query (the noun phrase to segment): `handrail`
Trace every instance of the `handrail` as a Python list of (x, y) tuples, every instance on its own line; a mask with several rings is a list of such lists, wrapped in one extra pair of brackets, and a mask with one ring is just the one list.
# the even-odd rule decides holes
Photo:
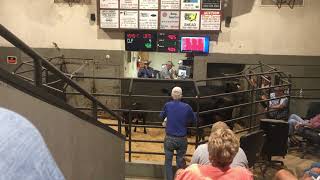
[(1, 68), (0, 69), (0, 77), (1, 81), (2, 81), (18, 90), (43, 101), (54, 106), (64, 110), (82, 119), (83, 120), (88, 122), (111, 133), (120, 138), (125, 139), (125, 137), (110, 127), (104, 124), (99, 121), (95, 120), (90, 116), (82, 111), (76, 110), (76, 108), (66, 103), (62, 100), (58, 98), (55, 98), (54, 95), (48, 94), (44, 89), (40, 87), (36, 87), (27, 81), (19, 77), (15, 76), (7, 71)]
[[(61, 79), (79, 92), (81, 93), (95, 104), (95, 103), (102, 108), (102, 109), (118, 119), (119, 121), (124, 119), (122, 117), (115, 113), (105, 106), (98, 100), (93, 96), (91, 95), (85, 90), (72, 80), (70, 79), (66, 76), (54, 66), (43, 58), (43, 57), (31, 48), (16, 36), (7, 29), (1, 24), (0, 25), (0, 35), (9, 42), (31, 57), (34, 60), (36, 73), (42, 72), (38, 70), (41, 68), (41, 64), (43, 66)], [(35, 78), (35, 82), (37, 86), (42, 85), (42, 76), (36, 76)]]

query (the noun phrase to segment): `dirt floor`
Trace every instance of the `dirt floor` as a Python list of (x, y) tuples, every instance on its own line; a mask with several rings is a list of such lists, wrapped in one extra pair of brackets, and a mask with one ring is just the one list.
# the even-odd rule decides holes
[[(268, 167), (264, 177), (263, 178), (260, 166), (256, 166), (252, 171), (254, 174), (255, 179), (261, 180), (264, 179), (272, 179), (274, 175), (279, 169), (283, 168), (288, 169), (298, 175), (302, 174), (304, 169), (308, 168), (314, 162), (320, 162), (320, 158), (319, 154), (313, 155), (309, 154), (303, 159), (300, 158), (301, 152), (294, 148), (290, 148), (288, 153), (285, 158), (279, 157), (275, 157), (272, 159), (284, 161), (285, 167)], [(132, 139), (139, 140), (158, 140), (163, 141), (165, 133), (164, 134), (164, 129), (160, 129), (150, 128), (147, 129), (147, 134), (143, 134), (143, 128), (137, 128), (137, 132), (132, 132)], [(164, 152), (163, 147), (163, 143), (154, 143), (136, 142), (132, 142), (132, 151), (153, 152), (162, 153)], [(153, 164), (164, 164), (164, 155), (142, 154), (137, 154), (133, 153), (131, 157), (132, 157), (131, 161), (137, 161), (141, 162), (141, 161)], [(192, 155), (195, 149), (194, 145), (188, 145), (188, 149), (187, 154)], [(101, 122), (106, 123), (116, 123), (115, 121), (105, 120), (100, 120)], [(188, 142), (195, 142), (195, 137), (190, 137), (192, 138), (188, 138)], [(187, 164), (190, 162), (191, 156), (186, 156)], [(126, 142), (126, 150), (128, 150), (128, 142)], [(126, 161), (128, 161), (128, 155), (126, 152)], [(264, 167), (267, 165), (263, 164), (261, 165)], [(117, 126), (112, 128), (117, 129)], [(122, 132), (125, 132), (123, 127)], [(236, 135), (241, 136), (241, 133)]]
[[(155, 128), (147, 128), (147, 134), (144, 134), (143, 129), (144, 128), (137, 128), (137, 130), (135, 133), (132, 127), (132, 132), (131, 136), (132, 140), (144, 140), (163, 141), (165, 136), (165, 131), (163, 127), (163, 129)], [(147, 152), (164, 153), (163, 143), (159, 143), (137, 142), (132, 142), (131, 147), (131, 151)], [(163, 163), (164, 161), (164, 155), (146, 154), (144, 154), (132, 153), (131, 160), (134, 161), (146, 161), (158, 163)], [(192, 155), (195, 150), (195, 145), (193, 145), (189, 144), (188, 147), (186, 159), (187, 163), (191, 161), (191, 157)], [(116, 122), (112, 120), (100, 119), (101, 122), (111, 124), (116, 124)], [(188, 142), (191, 143), (195, 143), (195, 136), (191, 136), (193, 137), (188, 137)], [(129, 149), (129, 144), (130, 143), (126, 142), (126, 151), (130, 150)], [(126, 161), (128, 161), (128, 153), (126, 153)], [(122, 132), (124, 133), (126, 129), (122, 128)], [(117, 130), (117, 126), (111, 128)], [(209, 128), (204, 131), (210, 131), (210, 128)], [(242, 135), (240, 134), (236, 134), (240, 137)]]
[[(147, 134), (144, 134), (143, 129), (144, 128), (137, 128), (137, 130), (135, 133), (132, 128), (132, 137), (131, 135), (132, 140), (146, 140), (163, 141), (165, 136), (165, 134), (164, 129), (154, 128), (147, 128)], [(164, 153), (163, 144), (164, 143), (156, 143), (136, 142), (132, 142), (131, 150), (134, 151), (147, 152)], [(144, 154), (137, 154), (133, 153), (131, 157), (133, 162), (134, 161), (147, 161), (160, 163), (164, 162), (164, 155)], [(187, 153), (191, 156), (188, 156), (185, 160), (190, 161), (192, 155), (195, 149), (195, 146), (190, 144), (189, 143)], [(108, 120), (102, 119), (100, 119), (101, 122), (106, 123), (114, 123), (116, 122)], [(190, 137), (189, 139), (188, 137), (188, 142), (192, 142), (195, 143), (195, 137)], [(126, 142), (126, 151), (130, 150), (129, 149), (129, 144), (130, 143)], [(128, 161), (128, 154), (126, 154), (126, 161)], [(117, 127), (111, 127), (116, 130), (117, 130)], [(121, 132), (125, 132), (124, 127)]]

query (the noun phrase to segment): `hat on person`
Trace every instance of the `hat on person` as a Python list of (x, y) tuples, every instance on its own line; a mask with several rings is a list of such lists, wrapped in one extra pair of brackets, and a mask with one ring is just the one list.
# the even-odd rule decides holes
[(148, 60), (147, 60), (142, 62), (145, 64), (150, 64), (152, 62)]

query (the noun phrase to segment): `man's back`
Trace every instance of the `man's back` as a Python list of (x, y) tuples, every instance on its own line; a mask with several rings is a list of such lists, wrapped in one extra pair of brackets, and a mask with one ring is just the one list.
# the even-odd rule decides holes
[(177, 100), (173, 100), (165, 104), (164, 108), (160, 115), (163, 119), (167, 116), (166, 132), (168, 135), (177, 136), (185, 136), (187, 131), (186, 127), (189, 121), (190, 122), (195, 121), (195, 116), (193, 112), (191, 107), (187, 104)]

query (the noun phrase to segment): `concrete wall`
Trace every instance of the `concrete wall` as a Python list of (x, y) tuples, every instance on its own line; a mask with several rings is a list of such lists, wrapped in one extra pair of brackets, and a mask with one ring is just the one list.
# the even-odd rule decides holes
[(67, 112), (28, 95), (0, 81), (0, 104), (1, 106), (12, 110), (22, 115), (31, 121), (39, 130), (42, 135), (59, 167), (62, 171), (67, 180), (101, 180), (112, 179), (116, 180), (120, 179), (124, 179), (125, 167), (125, 159), (124, 155), (125, 145), (123, 140), (116, 136), (77, 117)]
[[(51, 61), (58, 69), (63, 59), (66, 63), (65, 70), (66, 73), (82, 76), (91, 76), (114, 77), (123, 77), (124, 72), (123, 63), (126, 58), (126, 54), (124, 51), (104, 50), (94, 50), (72, 49), (62, 49), (58, 51), (52, 48), (34, 48), (38, 53), (44, 57), (49, 58), (64, 55), (65, 59), (58, 58)], [(97, 93), (111, 93), (116, 94), (120, 93), (120, 81), (116, 80), (112, 80), (74, 79), (80, 86), (89, 92), (93, 92), (95, 88)], [(7, 47), (0, 47), (0, 67), (4, 68), (10, 72), (17, 68), (22, 62), (31, 61), (32, 59), (28, 56), (15, 48)], [(87, 101), (81, 96), (68, 96), (68, 102), (75, 107), (91, 107), (91, 103)], [(114, 109), (119, 108), (120, 102), (119, 97), (110, 97), (108, 98), (100, 96), (96, 96), (100, 101), (108, 107)], [(19, 62), (15, 65), (8, 65), (6, 62), (6, 56), (16, 56)], [(21, 72), (27, 70), (31, 70), (32, 66), (24, 65), (16, 72)], [(32, 78), (32, 73), (25, 73), (20, 75)], [(68, 87), (67, 92), (77, 92)], [(105, 57), (109, 55), (109, 59)]]
[[(261, 5), (261, 0), (248, 0), (244, 1), (234, 0), (232, 7), (232, 14), (233, 16), (230, 28), (226, 28), (222, 22), (222, 32), (217, 39), (219, 41), (211, 43), (211, 53), (267, 54), (298, 55), (319, 55), (320, 49), (319, 43), (320, 36), (317, 36), (320, 25), (320, 15), (318, 11), (320, 7), (320, 1), (312, 0), (304, 0), (304, 7), (296, 7), (293, 9), (286, 7), (279, 9), (275, 6), (267, 7)], [(124, 50), (123, 33), (116, 32), (110, 33), (99, 29), (96, 23), (90, 22), (89, 17), (90, 13), (96, 13), (96, 1), (92, 0), (92, 4), (88, 5), (75, 5), (71, 6), (61, 3), (56, 4), (51, 0), (21, 0), (17, 1), (7, 0), (1, 0), (0, 5), (0, 22), (16, 34), (33, 47), (37, 47), (48, 48), (53, 47), (52, 42), (56, 42), (60, 48), (71, 49), (94, 49), (117, 50)], [(11, 46), (7, 42), (0, 40), (0, 46)]]

